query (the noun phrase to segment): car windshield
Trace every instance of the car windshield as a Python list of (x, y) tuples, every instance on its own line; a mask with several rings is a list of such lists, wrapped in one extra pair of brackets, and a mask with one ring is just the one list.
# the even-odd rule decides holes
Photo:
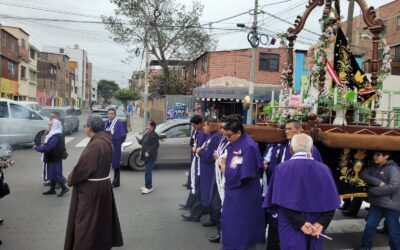
[[(158, 134), (162, 133), (162, 132), (165, 128), (166, 127), (173, 122), (169, 121), (166, 121), (168, 122), (162, 123), (156, 126), (155, 132)], [(145, 129), (138, 134), (142, 135), (146, 133), (146, 129)]]

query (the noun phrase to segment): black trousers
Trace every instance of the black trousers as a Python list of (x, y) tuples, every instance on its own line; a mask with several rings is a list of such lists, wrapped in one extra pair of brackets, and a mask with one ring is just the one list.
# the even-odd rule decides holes
[(267, 246), (266, 250), (280, 250), (280, 246), (279, 235), (278, 227), (273, 226), (269, 225), (268, 231)]
[(362, 205), (364, 198), (360, 197), (353, 197), (355, 198), (350, 199), (352, 198), (343, 199), (344, 203), (343, 207), (344, 209), (349, 211), (349, 212), (354, 214), (357, 215)]
[(196, 195), (192, 194), (191, 190), (189, 190), (189, 194), (186, 201), (185, 205), (186, 207), (191, 209), (192, 208), (196, 201)]
[(212, 201), (211, 199), (210, 210), (210, 220), (215, 223), (218, 231), (218, 233), (220, 233), (221, 225), (221, 221), (220, 223), (221, 217), (221, 201), (217, 186), (216, 184), (214, 187)]
[(195, 201), (191, 209), (191, 215), (192, 217), (200, 219), (200, 217), (208, 212), (208, 208), (203, 206), (201, 203), (200, 183), (198, 180), (198, 183), (196, 183), (196, 188)]

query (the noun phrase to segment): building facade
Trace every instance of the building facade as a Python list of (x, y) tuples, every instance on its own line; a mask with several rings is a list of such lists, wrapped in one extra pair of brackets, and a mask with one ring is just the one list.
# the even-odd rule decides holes
[(83, 107), (88, 108), (91, 100), (87, 100), (87, 85), (89, 84), (87, 79), (88, 73), (87, 75), (88, 65), (88, 56), (86, 50), (80, 49), (78, 45), (74, 45), (72, 48), (68, 47), (64, 47), (62, 48), (58, 47), (46, 46), (43, 47), (43, 51), (53, 53), (63, 54), (67, 55), (73, 61), (77, 62), (77, 68), (75, 78), (75, 84), (77, 99), (77, 106), (81, 108)]
[(18, 39), (10, 33), (4, 29), (0, 27), (0, 36), (1, 40), (0, 45), (0, 97), (9, 99), (18, 100), (18, 78), (19, 72), (18, 68), (19, 58), (19, 52)]
[(38, 49), (31, 45), (30, 44), (29, 57), (29, 76), (28, 95), (28, 101), (36, 101), (37, 85), (37, 61)]
[(71, 76), (69, 68), (69, 57), (64, 54), (57, 54), (44, 52), (40, 52), (39, 55), (38, 67), (39, 69), (38, 89), (46, 99), (45, 104), (53, 106), (68, 106), (73, 104), (71, 99), (72, 83), (74, 77)]
[[(396, 0), (384, 5), (376, 9), (377, 16), (384, 21), (385, 29), (381, 35), (384, 36), (387, 43), (390, 48), (390, 52), (392, 60), (392, 75), (400, 75), (400, 1)], [(360, 33), (367, 33), (371, 35), (368, 31), (364, 31), (367, 26), (364, 22), (362, 15), (353, 17), (352, 42), (352, 51), (358, 54), (364, 54), (363, 59), (364, 71), (370, 72), (371, 59), (372, 51), (372, 40), (365, 40), (360, 37)], [(343, 22), (342, 26), (344, 31), (346, 32), (347, 26), (347, 22)]]
[(19, 63), (18, 68), (19, 66), (18, 83), (18, 100), (22, 101), (26, 101), (30, 100), (35, 96), (29, 96), (31, 87), (29, 79), (30, 57), (29, 34), (21, 28), (17, 27), (7, 26), (3, 26), (3, 29), (10, 33), (18, 39), (19, 51)]

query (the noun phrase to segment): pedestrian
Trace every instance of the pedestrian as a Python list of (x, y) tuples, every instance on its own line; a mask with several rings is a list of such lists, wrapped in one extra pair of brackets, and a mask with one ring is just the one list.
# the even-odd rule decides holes
[(90, 140), (72, 171), (68, 176), (68, 185), (73, 187), (64, 248), (66, 250), (86, 250), (109, 249), (123, 245), (123, 240), (115, 201), (110, 179), (110, 166), (112, 162), (113, 153), (112, 138), (111, 134), (104, 131), (104, 124), (101, 118), (92, 116), (88, 119), (85, 127), (85, 131)]
[(110, 132), (112, 136), (113, 152), (112, 167), (114, 171), (114, 178), (112, 184), (113, 187), (120, 187), (120, 170), (121, 150), (121, 146), (125, 137), (126, 139), (127, 132), (123, 122), (116, 118), (116, 111), (114, 108), (110, 108), (107, 113), (108, 119), (105, 124), (105, 130)]
[(189, 195), (187, 199), (187, 204), (191, 202), (190, 212), (189, 216), (181, 214), (181, 215), (185, 221), (199, 222), (201, 217), (206, 211), (206, 207), (203, 206), (201, 202), (200, 169), (200, 157), (198, 153), (204, 145), (207, 136), (204, 131), (203, 125), (203, 118), (199, 115), (194, 115), (190, 121), (193, 129), (196, 130), (192, 149), (193, 157), (191, 167), (189, 174), (189, 183), (190, 191)]
[(284, 162), (276, 166), (269, 187), (266, 198), (266, 207), (277, 211), (278, 215), (278, 226), (280, 242), (280, 247), (282, 250), (293, 249), (299, 250), (314, 249), (323, 249), (323, 241), (321, 235), (325, 231), (333, 217), (336, 209), (340, 207), (340, 198), (331, 172), (328, 166), (314, 159), (311, 152), (313, 144), (312, 138), (305, 134), (297, 134), (292, 137), (291, 142), (291, 150), (293, 154), (290, 160)]
[(232, 145), (228, 146), (226, 160), (221, 162), (221, 169), (225, 176), (225, 182), (224, 199), (222, 207), (221, 222), (221, 231), (222, 249), (246, 249), (254, 247), (265, 240), (265, 235), (264, 214), (261, 206), (262, 202), (260, 181), (259, 180), (259, 169), (262, 168), (262, 159), (257, 145), (248, 134), (244, 132), (244, 127), (238, 118), (234, 117), (229, 117), (224, 126), (224, 135)]
[(385, 221), (389, 237), (390, 249), (400, 250), (400, 170), (398, 165), (394, 161), (390, 159), (392, 153), (385, 151), (375, 151), (373, 157), (374, 164), (371, 164), (361, 172), (360, 176), (368, 185), (368, 199), (371, 205), (369, 209), (367, 220), (362, 239), (361, 245), (361, 249), (372, 249), (373, 238), (377, 227), (382, 218), (385, 218)]
[(55, 188), (57, 183), (61, 188), (60, 194), (59, 192), (58, 197), (62, 197), (65, 193), (69, 191), (65, 184), (64, 179), (62, 172), (62, 160), (66, 157), (66, 153), (65, 142), (64, 137), (62, 133), (62, 126), (60, 121), (54, 118), (50, 121), (49, 126), (49, 131), (46, 136), (42, 145), (35, 145), (34, 148), (36, 151), (42, 153), (43, 169), (43, 175), (45, 181), (50, 180), (50, 189), (42, 194), (45, 195), (49, 195), (56, 194)]
[(140, 158), (145, 162), (145, 186), (140, 188), (142, 194), (148, 194), (154, 190), (152, 183), (152, 173), (154, 162), (156, 161), (158, 152), (159, 144), (159, 138), (157, 133), (155, 132), (156, 124), (154, 121), (151, 120), (146, 123), (146, 132), (141, 139), (137, 138), (139, 144), (142, 145)]
[(192, 128), (192, 132), (191, 137), (189, 144), (191, 148), (191, 167), (188, 174), (186, 186), (189, 191), (189, 194), (185, 204), (178, 204), (182, 209), (191, 210), (197, 199), (195, 192), (195, 188), (196, 176), (195, 171), (199, 163), (199, 159), (196, 153), (197, 146), (204, 142), (205, 136), (206, 136), (203, 129), (203, 118), (199, 115), (194, 115), (190, 120)]
[(215, 222), (217, 229), (217, 234), (209, 236), (208, 240), (213, 243), (220, 243), (221, 227), (221, 210), (224, 197), (224, 190), (225, 178), (223, 173), (220, 168), (221, 162), (224, 157), (225, 159), (227, 154), (226, 149), (230, 143), (223, 135), (223, 126), (225, 125), (226, 117), (222, 117), (220, 123), (220, 131), (219, 129), (220, 136), (220, 140), (217, 149), (214, 151), (215, 167), (214, 166), (215, 171), (213, 179), (213, 184), (211, 197), (210, 214), (211, 219)]
[[(204, 126), (204, 131), (207, 136), (206, 140), (203, 145), (201, 149), (197, 152), (200, 157), (200, 183), (201, 205), (210, 209), (214, 188), (213, 182), (215, 175), (215, 162), (214, 153), (217, 149), (221, 139), (221, 136), (219, 132), (219, 128), (218, 119), (210, 118), (205, 121)], [(210, 221), (203, 224), (203, 226), (207, 227), (216, 226), (216, 219), (214, 215), (215, 214), (211, 214)]]
[[(290, 159), (292, 155), (290, 148), (291, 140), (295, 135), (300, 134), (303, 130), (301, 121), (295, 119), (291, 119), (286, 121), (285, 128), (285, 133), (287, 141), (285, 143), (277, 144), (269, 144), (264, 155), (264, 171), (265, 175), (264, 182), (263, 197), (265, 197), (268, 189), (267, 187), (269, 184), (273, 174), (275, 167), (279, 164)], [(271, 214), (271, 210), (265, 209), (265, 219), (268, 224), (268, 228), (267, 247), (268, 250), (279, 250), (280, 248), (278, 226), (278, 214), (276, 213)], [(313, 144), (312, 149), (312, 155), (315, 160), (322, 162), (322, 158), (317, 148)], [(266, 206), (266, 199), (264, 199), (263, 208), (267, 207)]]

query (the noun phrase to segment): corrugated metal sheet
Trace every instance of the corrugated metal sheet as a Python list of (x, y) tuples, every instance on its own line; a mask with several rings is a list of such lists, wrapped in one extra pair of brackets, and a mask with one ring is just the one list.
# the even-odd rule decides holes
[(174, 95), (166, 95), (168, 96), (159, 97), (152, 100), (151, 119), (158, 123), (158, 124), (166, 121), (167, 111), (172, 108), (175, 107), (176, 103), (180, 103), (186, 105), (186, 108), (190, 111), (191, 111), (195, 108), (196, 98), (192, 96)]

